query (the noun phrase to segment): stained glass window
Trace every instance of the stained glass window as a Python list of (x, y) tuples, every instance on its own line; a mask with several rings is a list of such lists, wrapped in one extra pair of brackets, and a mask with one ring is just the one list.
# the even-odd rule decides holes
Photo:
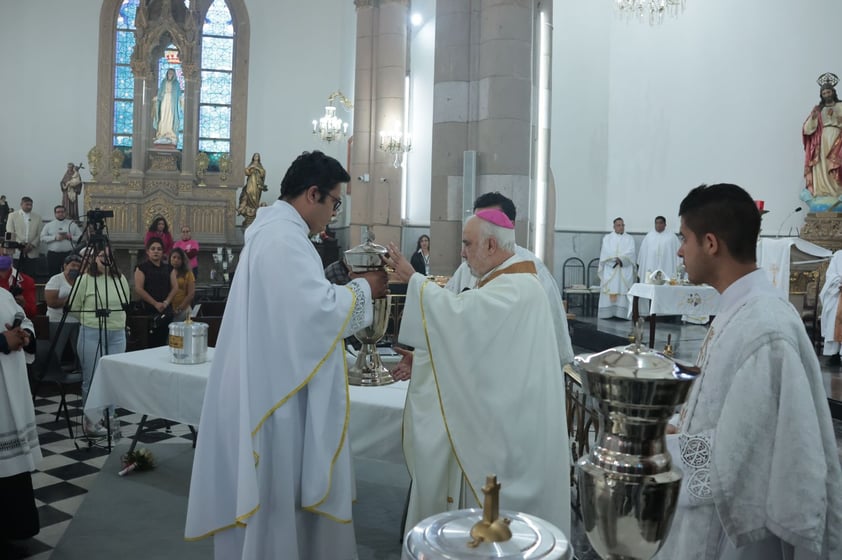
[(214, 0), (207, 12), (203, 26), (202, 47), (202, 61), (199, 116), (199, 134), (198, 149), (210, 155), (210, 171), (217, 171), (219, 156), (230, 151), (231, 105), (234, 36), (232, 16), (225, 0)]
[[(113, 122), (113, 143), (115, 147), (128, 148), (132, 147), (134, 79), (130, 66), (131, 55), (135, 46), (135, 16), (140, 0), (123, 0), (120, 7), (115, 27), (114, 107)], [(124, 162), (124, 167), (132, 165), (129, 157)]]
[[(218, 170), (219, 156), (231, 152), (231, 126), (234, 59), (234, 21), (227, 0), (213, 0), (208, 8), (202, 24), (198, 119), (198, 149), (207, 153), (211, 160), (210, 171)], [(113, 119), (112, 129), (113, 145), (130, 155), (133, 142), (135, 81), (131, 69), (131, 59), (135, 46), (135, 18), (141, 0), (122, 0), (115, 23), (114, 34)], [(157, 79), (158, 83), (170, 68), (175, 70), (182, 92), (185, 88), (185, 81), (177, 48), (171, 44), (159, 61)], [(183, 131), (179, 131), (178, 148), (183, 149)], [(123, 167), (130, 167), (131, 159), (127, 156)], [(183, 0), (188, 10), (191, 2)], [(154, 84), (153, 91), (157, 91), (158, 84)]]

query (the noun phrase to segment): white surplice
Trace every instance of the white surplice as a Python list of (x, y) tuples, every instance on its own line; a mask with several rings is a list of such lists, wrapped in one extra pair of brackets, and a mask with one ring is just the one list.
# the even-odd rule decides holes
[[(22, 350), (6, 354), (0, 353), (0, 479), (26, 472), (34, 471), (42, 458), (39, 442), (32, 397), (26, 368), (27, 356)], [(17, 303), (9, 291), (0, 288), (0, 325), (11, 324), (17, 312), (23, 314), (23, 310)], [(25, 318), (20, 325), (34, 333), (34, 328), (30, 320)]]
[[(570, 514), (569, 471), (570, 464), (565, 413), (565, 391), (547, 299), (534, 273), (504, 273), (481, 287), (458, 294), (442, 289), (416, 272), (409, 281), (399, 340), (415, 347), (413, 369), (405, 407), (403, 433), (404, 451), (412, 482), (406, 527), (407, 531), (428, 516), (461, 507), (482, 507), (485, 476), (495, 473), (501, 483), (500, 508), (533, 514), (552, 523), (569, 535)], [(531, 262), (514, 256), (496, 269), (503, 270), (513, 264)]]
[[(605, 318), (616, 317), (624, 319), (628, 319), (628, 301), (626, 295), (633, 284), (635, 279), (635, 243), (633, 237), (627, 234), (619, 234), (612, 232), (603, 237), (599, 259), (598, 274), (601, 281), (598, 309), (598, 318)], [(615, 265), (618, 258), (622, 261), (622, 266)]]
[[(559, 356), (562, 365), (572, 362), (574, 355), (571, 341), (566, 313), (558, 286), (551, 272), (537, 256), (526, 248), (515, 245), (515, 255), (524, 260), (531, 260), (536, 266), (538, 280), (546, 293), (555, 330)], [(466, 289), (474, 289), (479, 279), (472, 275), (467, 262), (463, 261), (454, 274), (448, 281), (445, 287), (455, 293), (460, 293)]]
[(822, 307), (821, 320), (821, 329), (824, 340), (823, 355), (832, 355), (840, 353), (840, 341), (835, 341), (834, 337), (836, 321), (839, 305), (840, 293), (842, 293), (842, 251), (837, 251), (833, 256), (826, 272), (825, 282), (819, 295)]
[(189, 540), (214, 534), (216, 558), (282, 558), (286, 560), (335, 560), (356, 558), (351, 511), (354, 486), (348, 438), (349, 400), (343, 338), (371, 323), (373, 315), (369, 285), (361, 279), (338, 287), (325, 280), (321, 260), (308, 237), (308, 226), (295, 209), (286, 202), (278, 201), (260, 211), (246, 233), (246, 241), (228, 299), (204, 399), (189, 496), (186, 536)]
[(677, 252), (680, 246), (678, 238), (673, 232), (666, 230), (659, 232), (652, 230), (645, 236), (641, 244), (637, 260), (639, 281), (646, 284), (651, 273), (657, 270), (662, 271), (667, 279), (672, 278), (676, 275), (678, 260)]
[(832, 423), (818, 361), (801, 321), (791, 304), (773, 287), (760, 268), (733, 283), (721, 294), (721, 310), (714, 320), (698, 357), (701, 375), (692, 388), (679, 423), (679, 435), (668, 436), (668, 447), (674, 451), (677, 440), (683, 452), (673, 453), (673, 462), (684, 470), (684, 485), (669, 536), (657, 559), (734, 560), (832, 559), (842, 557), (842, 476)]

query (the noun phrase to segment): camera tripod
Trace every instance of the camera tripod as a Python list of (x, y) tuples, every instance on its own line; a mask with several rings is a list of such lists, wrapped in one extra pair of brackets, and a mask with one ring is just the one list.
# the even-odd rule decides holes
[[(61, 377), (61, 356), (72, 333), (74, 321), (67, 322), (70, 313), (79, 318), (78, 344), (74, 345), (74, 358), (82, 365), (83, 405), (81, 428), (89, 447), (100, 444), (105, 439), (110, 450), (113, 431), (111, 424), (111, 409), (105, 416), (106, 435), (89, 433), (87, 417), (84, 412), (84, 404), (99, 358), (113, 351), (124, 352), (126, 343), (125, 314), (129, 304), (127, 280), (120, 272), (114, 259), (104, 219), (114, 214), (97, 209), (88, 212), (86, 227), (75, 245), (80, 264), (79, 275), (75, 278), (64, 302), (61, 319), (54, 330), (50, 324), (50, 344), (45, 352), (36, 350), (40, 369), (36, 377), (33, 395), (37, 395), (39, 384), (56, 371)], [(73, 439), (75, 448), (79, 448), (72, 424), (61, 381), (57, 379), (51, 379), (59, 383), (69, 435)], [(122, 324), (118, 324), (122, 315)]]

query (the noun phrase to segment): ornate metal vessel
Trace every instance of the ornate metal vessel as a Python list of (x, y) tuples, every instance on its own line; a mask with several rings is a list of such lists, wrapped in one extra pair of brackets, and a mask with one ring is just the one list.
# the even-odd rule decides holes
[(208, 335), (208, 323), (194, 322), (189, 318), (183, 322), (174, 322), (169, 325), (169, 345), (171, 356), (171, 362), (178, 364), (200, 364), (207, 361)]
[(647, 560), (654, 556), (666, 539), (676, 507), (682, 474), (673, 464), (665, 442), (666, 427), (676, 408), (684, 402), (696, 375), (679, 367), (668, 356), (640, 347), (642, 325), (641, 321), (636, 330), (637, 343), (575, 358), (572, 366), (581, 376), (583, 389), (597, 403), (600, 420), (597, 441), (588, 454), (577, 462), (578, 487), (582, 510), (582, 519), (587, 536), (596, 553), (606, 560)]
[[(374, 300), (374, 318), (371, 325), (355, 333), (355, 336), (362, 344), (355, 363), (349, 370), (349, 381), (350, 385), (369, 386), (381, 386), (395, 382), (388, 369), (383, 365), (375, 344), (385, 335), (390, 317), (391, 301), (391, 296)], [(382, 257), (387, 254), (387, 248), (369, 240), (364, 243), (345, 252), (344, 260), (351, 272), (362, 273), (384, 269)]]
[(483, 490), (485, 494), (484, 507), (450, 511), (435, 515), (425, 519), (408, 532), (404, 541), (403, 558), (414, 560), (568, 560), (574, 556), (568, 540), (561, 530), (546, 521), (531, 515), (511, 511), (499, 510), (499, 484), (494, 476), (489, 476)]

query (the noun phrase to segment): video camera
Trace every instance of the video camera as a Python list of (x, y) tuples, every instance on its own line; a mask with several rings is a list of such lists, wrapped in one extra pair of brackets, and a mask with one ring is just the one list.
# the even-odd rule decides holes
[(25, 244), (20, 243), (16, 241), (15, 232), (6, 232), (4, 237), (0, 241), (0, 247), (7, 249), (18, 250), (24, 248)]
[(114, 214), (113, 210), (103, 210), (99, 208), (96, 208), (87, 212), (87, 221), (89, 225), (93, 224), (96, 229), (102, 229), (106, 218), (112, 218)]

